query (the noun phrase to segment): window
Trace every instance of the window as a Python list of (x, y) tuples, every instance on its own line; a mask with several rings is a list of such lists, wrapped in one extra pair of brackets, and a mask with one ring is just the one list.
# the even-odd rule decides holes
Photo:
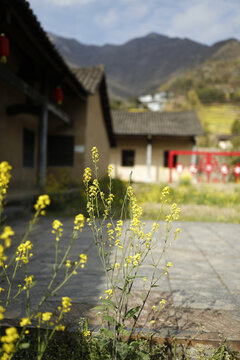
[(73, 136), (65, 135), (49, 135), (48, 138), (48, 153), (47, 151), (48, 166), (73, 166), (74, 160), (74, 138)]
[(122, 166), (132, 166), (130, 167), (134, 166), (134, 157), (135, 153), (134, 150), (122, 150)]
[(23, 129), (23, 167), (27, 167), (32, 168), (34, 167), (34, 163), (35, 137), (35, 133), (32, 131), (27, 129)]
[[(168, 167), (168, 159), (169, 151), (164, 151), (164, 167)], [(173, 158), (173, 166), (175, 167), (177, 163), (177, 155), (174, 155)]]

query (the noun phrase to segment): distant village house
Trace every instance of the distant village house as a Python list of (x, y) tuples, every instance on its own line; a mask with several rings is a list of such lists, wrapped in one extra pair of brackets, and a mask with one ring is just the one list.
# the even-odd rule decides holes
[[(195, 137), (199, 135), (203, 135), (203, 130), (197, 115), (194, 111), (182, 112), (139, 112), (112, 111), (113, 128), (116, 139), (116, 148), (111, 149), (111, 162), (114, 168), (114, 172), (115, 176), (128, 181), (131, 171), (133, 181), (150, 182), (164, 182), (168, 181), (169, 172), (168, 169), (168, 158), (169, 150), (195, 150)], [(191, 158), (184, 156), (180, 156), (174, 159), (174, 165), (178, 162), (184, 165), (190, 165)]]

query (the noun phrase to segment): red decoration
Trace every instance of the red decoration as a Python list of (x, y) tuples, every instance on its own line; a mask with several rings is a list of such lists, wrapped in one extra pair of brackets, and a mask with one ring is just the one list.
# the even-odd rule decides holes
[(238, 163), (236, 164), (235, 164), (233, 168), (233, 172), (235, 176), (236, 180), (237, 183), (240, 175), (240, 164)]
[(198, 170), (198, 167), (194, 164), (190, 164), (189, 166), (189, 170), (191, 173), (193, 175), (197, 174)]
[(178, 163), (177, 165), (176, 163), (176, 170), (180, 175), (182, 173), (184, 169), (184, 165), (182, 163)]
[[(168, 158), (169, 168), (169, 181), (171, 184), (172, 180), (172, 171), (174, 167), (174, 156), (177, 155), (192, 155), (203, 156), (204, 158), (200, 160), (199, 166), (199, 170), (204, 172), (208, 169), (206, 169), (206, 164), (211, 164), (213, 168), (213, 172), (219, 170), (218, 163), (214, 158), (216, 156), (240, 156), (240, 152), (218, 151), (210, 151), (212, 152), (206, 151), (208, 152), (202, 151), (180, 150), (171, 150), (170, 149)], [(240, 164), (236, 164), (236, 170), (237, 172), (235, 176), (237, 176), (236, 181), (240, 175)], [(208, 181), (210, 178), (210, 174), (212, 173), (207, 173), (208, 175)]]
[(59, 86), (57, 86), (55, 90), (55, 98), (58, 105), (61, 105), (63, 101), (64, 97), (62, 88)]
[(223, 180), (224, 183), (225, 181), (225, 179), (228, 174), (229, 174), (230, 170), (228, 165), (224, 163), (224, 164), (221, 165), (220, 170), (222, 174)]
[(7, 37), (3, 34), (4, 33), (0, 34), (0, 60), (2, 63), (6, 63), (7, 62), (7, 58), (9, 55), (9, 41)]

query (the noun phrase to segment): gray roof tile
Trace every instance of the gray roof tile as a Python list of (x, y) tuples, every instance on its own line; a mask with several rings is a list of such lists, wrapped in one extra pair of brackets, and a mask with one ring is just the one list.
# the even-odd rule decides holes
[(72, 67), (72, 70), (75, 75), (86, 91), (92, 93), (90, 94), (94, 94), (98, 88), (102, 79), (104, 75), (104, 68), (103, 64), (98, 66), (81, 68), (83, 67)]
[(197, 115), (195, 111), (175, 112), (152, 112), (148, 111), (144, 112), (112, 111), (113, 129), (115, 135), (143, 135), (178, 136), (190, 136), (203, 135), (204, 132)]

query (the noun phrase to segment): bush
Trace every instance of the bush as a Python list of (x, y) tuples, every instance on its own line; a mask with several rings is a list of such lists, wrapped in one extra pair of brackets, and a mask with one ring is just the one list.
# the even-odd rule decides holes
[(200, 101), (204, 104), (210, 104), (216, 102), (221, 102), (219, 103), (225, 102), (226, 99), (225, 94), (222, 90), (216, 88), (210, 87), (204, 87), (202, 88), (197, 88), (196, 91)]

